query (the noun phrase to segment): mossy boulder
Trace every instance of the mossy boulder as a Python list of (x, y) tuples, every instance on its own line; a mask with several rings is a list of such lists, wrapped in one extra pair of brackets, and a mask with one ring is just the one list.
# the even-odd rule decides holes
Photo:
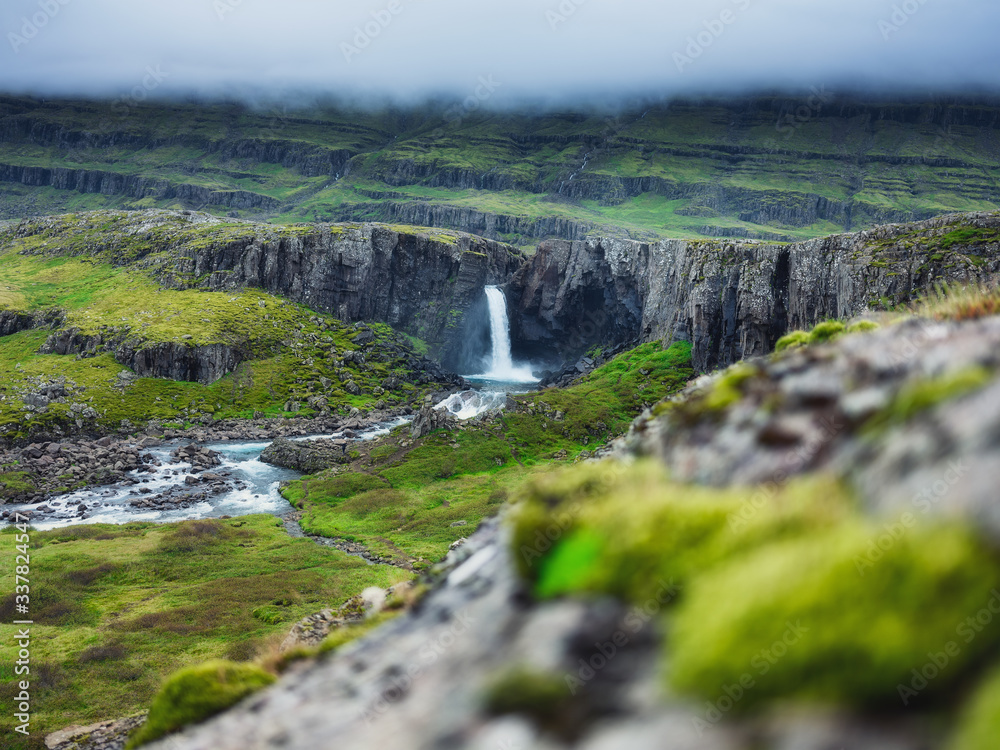
[(996, 669), (985, 681), (975, 694), (963, 716), (956, 734), (949, 746), (949, 750), (994, 750), (1000, 742), (1000, 669)]
[(872, 332), (881, 329), (880, 325), (872, 321), (864, 320), (857, 321), (849, 325), (846, 330), (848, 334)]
[(795, 330), (778, 339), (775, 346), (775, 352), (781, 352), (790, 349), (808, 345), (810, 340), (808, 331)]
[(127, 748), (136, 748), (189, 725), (202, 721), (230, 707), (249, 695), (275, 682), (275, 677), (255, 665), (238, 663), (222, 660), (212, 660), (207, 662), (180, 670), (167, 678), (153, 702), (146, 723), (130, 738)]
[[(962, 619), (987, 605), (1000, 582), (1000, 566), (969, 532), (956, 528), (881, 528), (859, 521), (767, 547), (695, 578), (676, 612), (672, 636), (670, 679), (674, 687), (712, 700), (724, 694), (727, 686), (742, 685), (745, 693), (738, 707), (744, 710), (769, 699), (792, 698), (851, 704), (893, 703), (919, 695), (945, 692), (1000, 641), (1000, 632), (985, 630), (970, 639), (961, 629)], [(918, 679), (922, 666), (935, 659), (934, 679)]]
[(825, 321), (816, 325), (809, 334), (810, 343), (814, 344), (833, 340), (844, 334), (846, 330), (845, 323), (838, 321)]
[(643, 462), (626, 469), (614, 463), (588, 465), (537, 479), (526, 487), (514, 519), (515, 555), (523, 574), (534, 583), (537, 595), (544, 597), (577, 592), (610, 593), (636, 602), (664, 589), (683, 589), (691, 577), (715, 565), (772, 542), (833, 527), (853, 514), (853, 503), (838, 483), (822, 477), (795, 481), (784, 487), (757, 491), (712, 489), (669, 482), (659, 464)]

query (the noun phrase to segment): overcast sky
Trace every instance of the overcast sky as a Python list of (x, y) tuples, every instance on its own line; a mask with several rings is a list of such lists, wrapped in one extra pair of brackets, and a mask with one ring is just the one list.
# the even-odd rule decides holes
[(415, 98), (438, 94), (460, 97), (488, 93), (494, 104), (529, 99), (561, 103), (626, 95), (663, 95), (720, 90), (864, 86), (905, 87), (920, 93), (971, 87), (1000, 88), (1000, 2), (991, 0), (404, 0), (0, 0), (0, 90), (41, 94), (120, 96), (134, 90), (155, 96), (191, 93), (254, 96), (309, 92)]

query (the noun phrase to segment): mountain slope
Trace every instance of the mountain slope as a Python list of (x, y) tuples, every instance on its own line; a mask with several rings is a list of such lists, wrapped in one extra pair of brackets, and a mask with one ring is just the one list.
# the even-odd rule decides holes
[(993, 103), (964, 100), (918, 103), (866, 101), (822, 93), (806, 101), (772, 96), (746, 100), (662, 103), (610, 116), (592, 113), (508, 114), (435, 107), (375, 112), (336, 109), (251, 111), (241, 106), (80, 102), (0, 98), (0, 191), (6, 217), (105, 207), (203, 208), (246, 217), (328, 221), (375, 220), (446, 227), (525, 245), (544, 238), (583, 239), (587, 234), (648, 239), (697, 235), (783, 239), (811, 237), (893, 221), (909, 221), (949, 212), (1000, 208), (1000, 108)]

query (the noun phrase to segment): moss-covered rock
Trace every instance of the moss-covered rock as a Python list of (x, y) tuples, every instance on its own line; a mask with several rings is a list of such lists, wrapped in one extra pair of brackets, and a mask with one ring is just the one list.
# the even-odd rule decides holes
[(500, 675), (488, 686), (484, 700), (486, 710), (493, 715), (499, 715), (515, 713), (531, 717), (543, 724), (553, 724), (565, 709), (571, 698), (571, 694), (564, 676), (548, 673), (522, 666), (518, 666)]
[(844, 323), (839, 321), (825, 321), (816, 325), (809, 334), (809, 343), (813, 344), (826, 342), (834, 339), (845, 333), (846, 327)]
[(949, 746), (949, 750), (994, 750), (1000, 742), (1000, 670), (994, 670), (975, 694), (964, 715), (955, 736)]
[(857, 321), (849, 325), (845, 332), (849, 334), (870, 332), (878, 330), (882, 327), (879, 324), (872, 321), (864, 320)]
[(989, 383), (994, 374), (984, 367), (975, 366), (946, 374), (939, 377), (916, 380), (902, 387), (887, 407), (871, 417), (866, 425), (866, 429), (873, 431), (890, 426), (904, 423), (921, 412), (943, 403), (979, 389)]
[(775, 351), (778, 352), (807, 345), (810, 340), (808, 332), (799, 330), (795, 330), (778, 339), (775, 346)]
[(614, 464), (594, 464), (539, 478), (526, 487), (514, 518), (515, 555), (523, 575), (535, 583), (536, 594), (546, 597), (575, 592), (607, 593), (638, 601), (666, 587), (684, 589), (688, 581), (708, 568), (769, 543), (833, 527), (852, 515), (852, 502), (838, 484), (825, 478), (796, 481), (780, 489), (752, 492), (695, 487), (669, 482), (661, 467), (652, 463), (641, 463), (626, 470)]
[(255, 665), (240, 664), (223, 660), (212, 660), (199, 665), (180, 670), (166, 680), (153, 702), (146, 722), (129, 741), (128, 748), (136, 748), (188, 725), (202, 721), (230, 707), (249, 695), (273, 683), (276, 678)]
[[(741, 710), (769, 699), (791, 697), (862, 705), (899, 700), (908, 691), (947, 692), (967, 670), (998, 644), (1000, 633), (987, 631), (963, 637), (962, 618), (983, 608), (1000, 580), (998, 562), (968, 532), (955, 528), (882, 529), (860, 521), (769, 546), (695, 578), (677, 610), (672, 636), (671, 683), (677, 688), (711, 699), (723, 694), (726, 686), (742, 683), (745, 689)], [(920, 681), (914, 675), (925, 662), (936, 659), (934, 679)], [(874, 555), (870, 551), (884, 532), (893, 538)]]

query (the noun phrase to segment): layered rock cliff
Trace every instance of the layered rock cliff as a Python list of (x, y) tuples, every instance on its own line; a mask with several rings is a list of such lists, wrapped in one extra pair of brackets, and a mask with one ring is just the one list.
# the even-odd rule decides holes
[[(0, 233), (0, 247), (12, 245), (27, 254), (87, 256), (149, 272), (166, 288), (224, 291), (255, 287), (332, 315), (346, 322), (374, 321), (387, 323), (428, 343), (431, 355), (450, 367), (458, 367), (472, 312), (483, 303), (483, 287), (508, 281), (524, 261), (524, 256), (511, 246), (466, 234), (394, 225), (365, 224), (276, 226), (251, 222), (227, 222), (201, 213), (169, 211), (101, 212), (20, 222)], [(174, 364), (168, 352), (126, 351), (123, 363), (169, 377), (182, 371), (187, 379), (210, 380), (214, 375), (226, 373), (239, 358), (220, 348)], [(70, 331), (51, 339), (51, 351), (78, 352), (94, 343)]]
[(545, 242), (506, 288), (512, 319), (512, 339), (525, 356), (543, 357), (556, 351), (563, 360), (576, 357), (591, 347), (633, 340), (687, 340), (693, 343), (695, 367), (706, 370), (771, 351), (778, 338), (791, 329), (807, 327), (827, 318), (851, 318), (871, 308), (907, 302), (943, 282), (971, 283), (991, 278), (1000, 272), (1000, 213), (980, 213), (946, 216), (911, 225), (890, 225), (855, 234), (838, 235), (789, 245), (668, 240), (652, 243), (612, 239)]

